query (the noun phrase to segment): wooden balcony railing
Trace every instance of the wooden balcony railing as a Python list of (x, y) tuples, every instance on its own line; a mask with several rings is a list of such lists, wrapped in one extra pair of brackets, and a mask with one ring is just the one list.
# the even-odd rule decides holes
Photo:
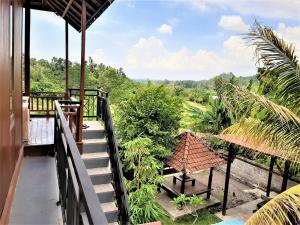
[[(67, 120), (59, 102), (60, 101), (55, 101), (55, 127), (54, 142), (56, 154), (57, 167), (60, 195), (60, 203), (62, 208), (63, 220), (64, 224), (70, 224), (74, 225), (76, 224), (107, 225), (108, 223), (106, 217), (99, 204), (98, 198), (95, 192), (90, 178), (85, 167), (74, 139)], [(70, 102), (66, 105), (77, 105), (79, 102)], [(66, 101), (61, 103), (66, 104)]]
[(116, 198), (119, 211), (119, 219), (121, 225), (125, 225), (129, 224), (129, 209), (128, 205), (127, 194), (123, 180), (122, 164), (121, 163), (116, 140), (110, 108), (108, 94), (104, 92), (99, 91), (99, 95), (97, 98), (97, 117), (104, 122), (105, 129), (107, 137), (108, 142), (110, 159), (113, 176), (113, 183), (116, 194)]
[(61, 100), (65, 98), (65, 93), (45, 92), (31, 92), (30, 95), (29, 101), (30, 115), (33, 116), (54, 116), (55, 108), (55, 104), (53, 103), (57, 100)]

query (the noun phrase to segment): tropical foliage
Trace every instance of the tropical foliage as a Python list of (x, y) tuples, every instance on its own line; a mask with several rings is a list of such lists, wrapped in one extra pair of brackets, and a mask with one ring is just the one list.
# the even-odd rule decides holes
[[(254, 93), (232, 84), (225, 84), (223, 90), (222, 97), (223, 101), (227, 107), (235, 116), (238, 122), (226, 129), (225, 133), (233, 135), (237, 135), (247, 141), (272, 148), (274, 151), (269, 153), (275, 154), (286, 160), (289, 160), (295, 163), (300, 161), (300, 119), (299, 115), (300, 97), (300, 77), (298, 60), (293, 45), (288, 44), (282, 39), (278, 38), (274, 32), (269, 28), (257, 24), (247, 36), (255, 48), (259, 63), (263, 66), (259, 72), (260, 87), (258, 93)], [(295, 224), (295, 218), (299, 218), (299, 199), (300, 191), (299, 186), (297, 186), (278, 196), (271, 201), (250, 219), (247, 224)]]
[(299, 146), (300, 140), (300, 128), (299, 105), (300, 93), (292, 82), (300, 82), (298, 59), (294, 54), (294, 48), (286, 43), (275, 35), (270, 28), (261, 27), (258, 23), (256, 27), (248, 36), (253, 41), (258, 57), (258, 61), (264, 65), (263, 69), (264, 73), (259, 75), (263, 81), (264, 75), (268, 77), (272, 76), (272, 81), (275, 82), (274, 88), (269, 90), (267, 95), (261, 95), (258, 93), (254, 93), (234, 85), (227, 84), (223, 94), (223, 100), (227, 107), (240, 121), (229, 128), (224, 132), (228, 133), (238, 135), (248, 141), (270, 146), (275, 150), (278, 155), (285, 159), (289, 159), (293, 161), (300, 162), (300, 150)]
[(300, 185), (296, 185), (298, 186), (293, 187), (286, 191), (278, 195), (267, 203), (265, 206), (260, 209), (247, 221), (246, 225), (263, 225), (267, 224), (274, 225), (294, 225), (300, 223)]
[(129, 192), (129, 196), (128, 198), (131, 215), (130, 219), (132, 224), (140, 224), (154, 221), (164, 214), (164, 213), (156, 201), (157, 191), (158, 185), (162, 183), (163, 179), (159, 174), (160, 169), (162, 168), (162, 164), (151, 154), (152, 148), (153, 143), (151, 139), (139, 137), (135, 139), (126, 143), (125, 146), (124, 157), (125, 169), (129, 170), (133, 170), (133, 179), (126, 182), (127, 189)]
[(180, 123), (182, 104), (181, 99), (173, 94), (169, 89), (161, 85), (154, 85), (150, 83), (149, 84), (136, 90), (134, 93), (128, 95), (124, 100), (119, 103), (116, 115), (117, 132), (121, 143), (125, 143), (139, 137), (146, 137), (152, 140), (153, 144), (153, 149), (152, 154), (157, 158), (163, 159), (170, 154), (174, 143), (174, 138), (177, 134)]

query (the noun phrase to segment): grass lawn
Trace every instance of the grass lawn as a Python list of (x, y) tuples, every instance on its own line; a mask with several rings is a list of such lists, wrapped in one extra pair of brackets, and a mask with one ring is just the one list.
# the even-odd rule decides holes
[[(199, 212), (197, 220), (194, 224), (195, 225), (209, 225), (220, 222), (221, 220), (214, 215), (210, 214), (207, 210), (203, 210)], [(195, 219), (195, 217), (191, 216), (186, 216), (179, 219), (174, 222), (168, 217), (166, 216), (162, 217), (160, 220), (162, 223), (162, 225), (192, 225)]]

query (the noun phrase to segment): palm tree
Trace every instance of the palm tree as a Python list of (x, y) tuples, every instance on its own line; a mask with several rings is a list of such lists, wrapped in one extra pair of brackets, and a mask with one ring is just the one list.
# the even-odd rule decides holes
[[(259, 64), (263, 66), (260, 70), (260, 81), (265, 79), (272, 80), (271, 90), (265, 91), (260, 95), (231, 84), (226, 84), (223, 89), (222, 99), (227, 108), (234, 114), (238, 122), (226, 129), (224, 133), (232, 135), (241, 138), (246, 141), (260, 145), (267, 146), (274, 151), (272, 152), (283, 159), (292, 161), (293, 165), (299, 165), (300, 161), (300, 68), (294, 46), (287, 43), (273, 32), (271, 28), (261, 26), (257, 22), (246, 37), (254, 47)], [(292, 224), (300, 218), (299, 208), (300, 202), (300, 187), (299, 185), (279, 195), (268, 203), (250, 218), (246, 225), (274, 224), (278, 225), (285, 224)]]

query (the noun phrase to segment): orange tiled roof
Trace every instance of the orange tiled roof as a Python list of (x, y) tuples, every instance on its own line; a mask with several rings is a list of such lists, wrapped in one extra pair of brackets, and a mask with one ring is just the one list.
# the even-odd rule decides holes
[(191, 132), (186, 132), (179, 135), (180, 141), (176, 147), (172, 156), (166, 164), (172, 167), (178, 171), (181, 171), (185, 167), (187, 172), (189, 173), (206, 169), (213, 167), (218, 166), (225, 163), (225, 160), (216, 153), (209, 149), (203, 141), (203, 140), (199, 138)]

